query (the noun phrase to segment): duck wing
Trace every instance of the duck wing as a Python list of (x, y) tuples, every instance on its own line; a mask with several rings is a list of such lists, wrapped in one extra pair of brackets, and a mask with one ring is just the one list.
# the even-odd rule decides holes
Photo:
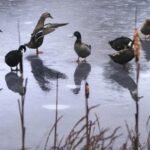
[(55, 28), (56, 28), (70, 24), (68, 23), (48, 23), (44, 25), (44, 29), (46, 27)]
[[(35, 32), (34, 32), (30, 35), (32, 36), (30, 37), (37, 36), (39, 37), (35, 39), (38, 39), (45, 36), (46, 35), (54, 31), (55, 31), (56, 28), (67, 25), (69, 23), (55, 23), (51, 24), (53, 23), (47, 23), (49, 24), (45, 24), (44, 27), (40, 28)], [(39, 35), (40, 33), (40, 37)]]

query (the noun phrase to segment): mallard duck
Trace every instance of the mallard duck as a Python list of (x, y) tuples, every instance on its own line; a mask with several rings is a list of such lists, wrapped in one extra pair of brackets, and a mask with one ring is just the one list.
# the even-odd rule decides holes
[(113, 54), (109, 54), (110, 58), (115, 62), (119, 64), (120, 64), (124, 65), (130, 61), (134, 58), (134, 53), (133, 49), (129, 49), (131, 48), (127, 49), (121, 50), (118, 52)]
[(82, 43), (82, 40), (81, 35), (79, 31), (75, 31), (73, 35), (77, 38), (74, 45), (74, 49), (78, 56), (77, 62), (79, 62), (79, 58), (82, 57), (80, 58), (84, 58), (85, 61), (87, 56), (88, 57), (91, 53), (91, 45), (88, 45), (84, 43)]
[(130, 61), (134, 58), (134, 51), (133, 47), (134, 41), (133, 41), (130, 43), (129, 44), (130, 47), (119, 51), (113, 54), (109, 54), (110, 58), (115, 62), (119, 64), (120, 64), (124, 65)]
[(150, 19), (146, 19), (142, 27), (141, 26), (141, 31), (140, 29), (141, 33), (143, 33), (145, 35), (145, 39), (149, 38), (150, 36)]
[(108, 42), (113, 49), (117, 51), (123, 50), (124, 49), (129, 48), (129, 43), (133, 41), (129, 38), (124, 36), (120, 36), (122, 37), (119, 37), (115, 39)]
[[(23, 45), (22, 45), (17, 49), (19, 50), (13, 50), (7, 53), (5, 57), (5, 61), (8, 66), (10, 66), (12, 72), (13, 71), (18, 71), (18, 70), (22, 71), (22, 51), (23, 49), (25, 53), (26, 49), (27, 48)], [(12, 67), (16, 67), (16, 70), (13, 70)], [(18, 63), (20, 65), (20, 69), (18, 69)]]
[(31, 48), (36, 49), (36, 54), (39, 54), (38, 48), (42, 45), (44, 38), (44, 36), (54, 31), (55, 31), (56, 28), (67, 25), (69, 23), (49, 23), (44, 25), (45, 19), (49, 17), (52, 18), (52, 16), (48, 13), (44, 13), (40, 18), (32, 34), (31, 33), (31, 38), (29, 42), (25, 44), (27, 47)]

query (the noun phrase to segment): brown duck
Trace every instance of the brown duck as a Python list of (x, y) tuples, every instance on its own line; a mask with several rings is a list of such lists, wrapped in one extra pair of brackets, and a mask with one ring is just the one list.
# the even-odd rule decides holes
[(50, 13), (46, 12), (44, 13), (43, 13), (38, 21), (36, 26), (31, 35), (31, 38), (29, 42), (25, 44), (28, 48), (36, 49), (36, 54), (39, 54), (38, 48), (41, 46), (44, 40), (44, 36), (54, 31), (55, 31), (56, 28), (69, 24), (67, 23), (52, 23), (44, 24), (44, 23), (47, 17), (48, 18), (53, 18)]

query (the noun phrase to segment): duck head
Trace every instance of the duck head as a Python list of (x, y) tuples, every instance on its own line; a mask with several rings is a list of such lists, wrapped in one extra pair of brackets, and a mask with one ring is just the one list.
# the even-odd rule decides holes
[(26, 48), (25, 45), (21, 45), (18, 50), (19, 51), (25, 50), (23, 51), (26, 52)]
[(79, 31), (75, 31), (73, 35), (74, 36), (78, 39), (81, 39), (81, 35)]
[(44, 18), (49, 18), (53, 19), (52, 15), (50, 13), (46, 12), (42, 14), (41, 17)]
[(116, 48), (114, 43), (113, 40), (108, 42), (110, 46), (114, 49)]

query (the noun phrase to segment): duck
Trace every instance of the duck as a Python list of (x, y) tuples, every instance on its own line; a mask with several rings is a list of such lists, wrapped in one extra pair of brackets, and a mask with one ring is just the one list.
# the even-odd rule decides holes
[(108, 42), (111, 47), (112, 48), (117, 51), (123, 50), (124, 49), (129, 48), (129, 43), (133, 41), (129, 38), (124, 36), (120, 36), (122, 37), (119, 37), (115, 39)]
[(146, 35), (145, 36), (145, 39), (150, 38), (150, 19), (146, 19), (143, 25), (140, 30), (142, 34)]
[(123, 65), (125, 65), (134, 58), (134, 54), (133, 43), (134, 43), (133, 40), (129, 48), (124, 49), (112, 54), (109, 54), (110, 58), (116, 63)]
[(36, 49), (36, 54), (38, 55), (40, 53), (38, 49), (43, 43), (44, 39), (44, 36), (54, 31), (55, 31), (56, 28), (67, 25), (69, 23), (50, 23), (44, 24), (44, 23), (46, 19), (46, 18), (50, 17), (49, 18), (53, 19), (53, 18), (50, 13), (46, 12), (47, 13), (43, 13), (38, 21), (36, 26), (31, 35), (30, 41), (29, 42), (25, 44), (28, 48)]
[(77, 62), (81, 61), (80, 60), (80, 57), (85, 59), (83, 60), (86, 61), (86, 57), (88, 57), (91, 53), (91, 45), (86, 44), (82, 42), (81, 33), (79, 31), (75, 31), (73, 35), (74, 36), (76, 37), (76, 40), (74, 44), (74, 49), (76, 53), (78, 56)]
[[(26, 51), (26, 47), (24, 45), (20, 45), (22, 46), (19, 46), (18, 50), (13, 50), (9, 52), (5, 55), (5, 63), (11, 68), (11, 72), (12, 71), (18, 71), (21, 70), (20, 71), (21, 73), (23, 69), (22, 64), (22, 54), (23, 56), (22, 52), (24, 49), (24, 53)], [(14, 70), (12, 68), (12, 67), (16, 67), (16, 69)], [(20, 65), (20, 69), (19, 69), (18, 70), (18, 65)]]

